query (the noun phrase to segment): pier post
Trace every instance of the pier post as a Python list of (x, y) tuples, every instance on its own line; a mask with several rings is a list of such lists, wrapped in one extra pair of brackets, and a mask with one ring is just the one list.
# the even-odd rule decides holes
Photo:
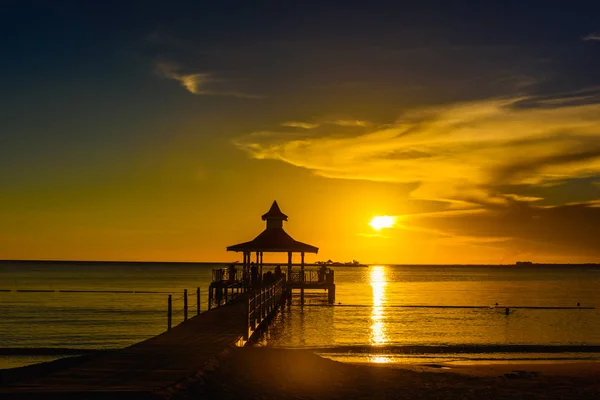
[(172, 295), (168, 295), (168, 330), (170, 330), (172, 326)]
[(200, 289), (201, 288), (197, 287), (196, 295), (197, 309), (197, 315), (201, 314), (200, 313)]
[(254, 292), (252, 293), (251, 294), (251, 328), (253, 332), (256, 328), (256, 293)]
[(335, 293), (336, 289), (335, 288), (335, 284), (332, 284), (328, 289), (328, 303), (332, 305), (335, 303)]
[(292, 287), (291, 289), (292, 281), (292, 252), (288, 252), (288, 272), (287, 276), (288, 288), (288, 297), (287, 302), (288, 300), (288, 306), (291, 306), (292, 300)]
[(261, 286), (262, 288), (263, 282), (263, 253), (261, 250), (260, 255), (260, 262), (259, 271)]
[(187, 289), (184, 289), (184, 293), (183, 297), (184, 303), (184, 321), (187, 321), (188, 317), (188, 293)]
[(328, 300), (329, 304), (334, 304), (335, 302), (335, 290), (334, 275), (334, 271), (330, 269), (327, 274), (326, 276), (326, 280), (328, 288)]
[(246, 314), (246, 325), (244, 330), (243, 337), (244, 341), (248, 341), (249, 337), (250, 319), (250, 300), (249, 297), (247, 301)]
[(301, 293), (301, 306), (305, 305), (304, 304), (304, 288), (305, 280), (304, 261), (304, 252), (301, 252), (301, 270), (300, 277), (301, 283), (300, 281)]
[(210, 310), (212, 305), (213, 290), (213, 286), (211, 284), (209, 287), (208, 305), (208, 310)]
[(266, 293), (264, 289), (261, 289), (260, 302), (260, 309), (261, 321), (264, 319), (265, 315), (265, 295)]

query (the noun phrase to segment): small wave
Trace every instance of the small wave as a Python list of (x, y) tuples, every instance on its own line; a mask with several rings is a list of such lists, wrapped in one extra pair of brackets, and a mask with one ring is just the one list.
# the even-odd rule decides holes
[(456, 354), (467, 353), (472, 354), (495, 353), (600, 353), (600, 345), (459, 345), (437, 346), (425, 346), (421, 345), (407, 346), (364, 346), (359, 345), (355, 346), (319, 347), (312, 347), (308, 349), (322, 353), (352, 353), (375, 354), (441, 354), (445, 353), (452, 354)]
[(94, 353), (105, 352), (110, 350), (95, 349), (87, 348), (50, 348), (46, 347), (28, 348), (12, 348), (0, 348), (0, 355), (18, 356), (25, 355), (78, 355)]

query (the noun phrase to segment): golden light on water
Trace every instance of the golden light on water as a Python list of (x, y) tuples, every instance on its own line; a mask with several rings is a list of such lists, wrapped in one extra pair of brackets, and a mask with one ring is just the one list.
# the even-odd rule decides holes
[(394, 216), (376, 216), (374, 217), (373, 217), (369, 224), (372, 228), (378, 231), (385, 228), (389, 228), (393, 227), (396, 223), (396, 217)]
[(385, 312), (383, 306), (385, 299), (385, 287), (387, 284), (385, 266), (372, 266), (370, 272), (370, 282), (373, 294), (373, 305), (371, 317), (371, 335), (370, 339), (371, 345), (375, 346), (385, 344), (388, 340), (384, 324)]
[(375, 356), (370, 358), (369, 357), (369, 361), (375, 363), (387, 363), (391, 362), (391, 359), (389, 357), (385, 356)]

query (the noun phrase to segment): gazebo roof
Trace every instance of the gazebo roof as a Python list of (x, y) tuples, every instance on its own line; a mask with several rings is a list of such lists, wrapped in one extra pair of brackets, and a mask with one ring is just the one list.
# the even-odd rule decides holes
[(279, 219), (287, 221), (288, 217), (288, 216), (281, 212), (281, 211), (277, 203), (277, 201), (274, 201), (271, 207), (268, 212), (262, 215), (262, 220), (273, 219)]
[(262, 216), (262, 220), (266, 221), (266, 229), (252, 241), (241, 243), (227, 247), (227, 251), (246, 252), (289, 252), (318, 253), (318, 248), (308, 244), (294, 240), (290, 235), (285, 232), (282, 226), (284, 220), (286, 221), (288, 217), (282, 213), (276, 201), (274, 201), (268, 212)]
[(301, 242), (295, 240), (281, 228), (272, 228), (270, 229), (266, 229), (252, 241), (241, 243), (227, 247), (227, 251), (231, 251), (242, 252), (246, 251), (279, 252), (295, 252), (318, 253), (318, 248), (314, 246)]

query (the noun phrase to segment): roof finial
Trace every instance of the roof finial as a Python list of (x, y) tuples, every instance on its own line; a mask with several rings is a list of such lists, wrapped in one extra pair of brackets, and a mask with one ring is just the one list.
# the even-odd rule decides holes
[(283, 224), (283, 221), (287, 221), (288, 217), (282, 213), (278, 205), (276, 199), (272, 205), (268, 212), (262, 216), (262, 220), (266, 220), (267, 229), (278, 228), (282, 228)]

